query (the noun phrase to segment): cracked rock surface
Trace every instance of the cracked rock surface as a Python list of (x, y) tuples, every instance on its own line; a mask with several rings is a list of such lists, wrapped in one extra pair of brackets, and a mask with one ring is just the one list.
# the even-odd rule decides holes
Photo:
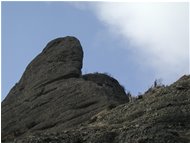
[(42, 52), (29, 64), (20, 80), (11, 90), (8, 95), (2, 103), (2, 141), (12, 141), (17, 138), (27, 136), (32, 133), (41, 133), (45, 132), (50, 133), (59, 132), (71, 128), (75, 128), (80, 124), (90, 119), (94, 115), (106, 108), (128, 102), (129, 100), (125, 93), (124, 89), (120, 85), (117, 80), (104, 74), (95, 74), (95, 76), (105, 79), (98, 84), (94, 81), (89, 79), (90, 75), (81, 75), (82, 62), (83, 58), (83, 51), (79, 40), (74, 37), (69, 37), (59, 38), (49, 42)]
[(29, 64), (20, 80), (11, 90), (8, 95), (2, 103), (2, 142), (7, 143), (190, 143), (190, 75), (183, 75), (179, 80), (168, 86), (160, 86), (152, 87), (139, 97), (129, 97), (125, 92), (124, 88), (120, 85), (116, 79), (105, 74), (93, 73), (82, 75), (81, 73), (83, 53), (79, 40), (73, 37), (66, 37), (56, 39), (50, 42), (40, 54)]

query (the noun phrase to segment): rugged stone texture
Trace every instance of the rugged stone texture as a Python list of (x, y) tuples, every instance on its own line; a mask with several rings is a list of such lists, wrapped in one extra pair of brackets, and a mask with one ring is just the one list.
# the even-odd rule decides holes
[(67, 37), (54, 40), (48, 44), (44, 50), (30, 63), (21, 79), (11, 90), (7, 97), (2, 103), (2, 142), (25, 143), (190, 143), (190, 76), (184, 76), (170, 86), (159, 86), (151, 88), (144, 94), (139, 97), (133, 97), (130, 102), (122, 86), (113, 78), (105, 74), (96, 73), (92, 74), (81, 75), (82, 61), (83, 53), (79, 41), (73, 37)]
[(118, 106), (112, 109), (105, 109), (100, 112), (87, 121), (82, 124), (75, 129), (71, 129), (65, 130), (61, 132), (51, 133), (35, 133), (20, 139), (15, 140), (15, 143), (26, 143), (24, 142), (33, 143), (42, 143), (46, 142), (59, 143), (121, 143), (189, 143), (190, 141), (190, 76), (184, 76), (173, 84), (169, 86), (165, 87), (161, 87), (151, 88), (146, 94), (142, 95), (142, 98), (137, 98), (131, 102)]
[(42, 53), (37, 56), (28, 66), (22, 78), (21, 79), (20, 83), (23, 88), (26, 86), (30, 86), (30, 88), (41, 86), (53, 82), (62, 78), (79, 77), (81, 76), (81, 72), (83, 56), (83, 51), (79, 41), (76, 38), (72, 37), (67, 37), (65, 38), (58, 38), (49, 42), (42, 52)]
[[(11, 90), (7, 97), (2, 103), (2, 141), (12, 141), (17, 138), (27, 136), (33, 133), (44, 133), (42, 132), (51, 133), (60, 132), (67, 129), (73, 129), (82, 123), (83, 123), (102, 110), (108, 108), (112, 108), (120, 104), (128, 102), (129, 100), (124, 90), (114, 78), (101, 74), (95, 74), (92, 81), (90, 78), (94, 74), (81, 76), (81, 73), (83, 54), (82, 48), (79, 41), (73, 37), (57, 38), (50, 42), (40, 54), (29, 64), (20, 80)], [(96, 82), (96, 77), (99, 82)]]

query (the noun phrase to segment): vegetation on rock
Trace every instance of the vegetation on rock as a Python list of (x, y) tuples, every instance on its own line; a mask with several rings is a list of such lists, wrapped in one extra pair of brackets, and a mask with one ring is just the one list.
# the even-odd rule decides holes
[(134, 97), (129, 93), (125, 94), (125, 89), (121, 86), (117, 80), (106, 74), (98, 73), (94, 73), (82, 75), (81, 73), (83, 53), (79, 40), (73, 37), (57, 38), (50, 42), (40, 54), (29, 64), (20, 80), (11, 90), (8, 95), (2, 103), (2, 142), (9, 143), (190, 143), (190, 75), (185, 75), (177, 81), (169, 86), (162, 86), (159, 81), (155, 81), (154, 86), (138, 97)]

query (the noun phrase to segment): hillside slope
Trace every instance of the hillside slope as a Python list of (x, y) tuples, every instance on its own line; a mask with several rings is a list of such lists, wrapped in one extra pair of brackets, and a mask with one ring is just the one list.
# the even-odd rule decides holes
[(116, 79), (105, 74), (95, 73), (83, 75), (81, 73), (83, 55), (83, 51), (79, 41), (73, 37), (66, 37), (56, 39), (47, 44), (44, 50), (29, 64), (20, 80), (11, 90), (8, 95), (2, 103), (2, 142), (7, 143), (87, 143), (190, 143), (190, 75), (183, 75), (179, 80), (169, 86), (158, 86), (150, 88), (146, 93), (138, 97), (133, 97), (133, 100), (129, 100), (130, 98), (123, 88)]

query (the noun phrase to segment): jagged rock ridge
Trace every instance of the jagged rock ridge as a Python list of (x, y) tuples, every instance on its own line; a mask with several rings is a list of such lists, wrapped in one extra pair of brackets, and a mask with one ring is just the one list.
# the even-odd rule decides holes
[[(144, 95), (129, 102), (129, 98), (127, 97), (123, 88), (119, 84), (116, 79), (104, 74), (95, 73), (93, 74), (81, 75), (82, 62), (83, 52), (79, 41), (73, 37), (67, 37), (54, 40), (48, 44), (41, 54), (36, 57), (27, 68), (18, 84), (16, 84), (2, 103), (2, 142), (29, 143), (44, 143), (48, 142), (55, 143), (167, 143), (190, 143), (190, 76), (184, 76), (170, 86), (160, 86), (149, 89)], [(75, 51), (74, 53), (70, 51)]]

